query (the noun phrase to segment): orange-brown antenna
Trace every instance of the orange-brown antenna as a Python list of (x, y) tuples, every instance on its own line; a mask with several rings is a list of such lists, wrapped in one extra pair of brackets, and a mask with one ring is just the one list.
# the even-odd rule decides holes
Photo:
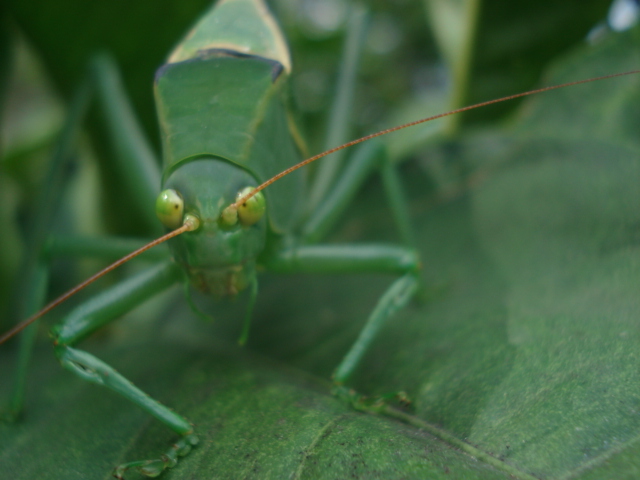
[(113, 263), (73, 288), (51, 302), (39, 311), (27, 319), (21, 322), (9, 331), (0, 337), (0, 345), (17, 334), (25, 328), (63, 302), (101, 277), (149, 249), (185, 232), (196, 230), (199, 226), (199, 222), (197, 218), (191, 215), (187, 215), (182, 226), (156, 239)]
[(406, 128), (431, 121), (437, 119), (493, 104), (562, 88), (616, 77), (640, 73), (640, 69), (625, 72), (612, 74), (545, 87), (516, 94), (475, 104), (425, 118), (417, 120), (384, 130), (356, 139), (313, 156), (285, 170), (266, 181), (240, 198), (233, 204), (229, 207), (236, 209), (243, 204), (260, 191), (290, 173), (319, 159), (335, 152), (383, 135), (385, 135)]

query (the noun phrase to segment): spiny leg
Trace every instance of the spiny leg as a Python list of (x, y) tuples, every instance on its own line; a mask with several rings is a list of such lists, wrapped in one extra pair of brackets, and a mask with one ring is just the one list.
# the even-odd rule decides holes
[(101, 293), (78, 307), (61, 323), (52, 330), (56, 355), (64, 367), (84, 379), (96, 384), (106, 387), (128, 399), (155, 417), (180, 436), (180, 440), (174, 444), (160, 458), (132, 462), (118, 466), (113, 474), (118, 478), (122, 478), (125, 471), (133, 469), (144, 475), (152, 477), (159, 475), (162, 471), (175, 465), (179, 456), (185, 456), (198, 441), (189, 422), (185, 419), (149, 396), (108, 365), (87, 352), (72, 348), (78, 342), (102, 326), (130, 310), (152, 296), (167, 288), (183, 278), (182, 270), (170, 260), (140, 273)]

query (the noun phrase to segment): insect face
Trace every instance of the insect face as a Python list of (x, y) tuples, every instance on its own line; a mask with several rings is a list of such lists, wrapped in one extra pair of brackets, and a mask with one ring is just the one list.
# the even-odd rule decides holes
[(264, 215), (259, 215), (255, 222), (248, 225), (242, 221), (242, 211), (239, 222), (229, 223), (223, 214), (226, 207), (235, 201), (239, 192), (256, 184), (255, 180), (245, 171), (223, 160), (211, 157), (205, 157), (182, 164), (169, 175), (163, 188), (173, 191), (173, 194), (163, 194), (169, 196), (167, 203), (172, 205), (171, 198), (181, 199), (184, 205), (174, 210), (183, 210), (184, 215), (192, 215), (200, 219), (200, 228), (190, 234), (177, 237), (170, 244), (175, 260), (185, 268), (195, 287), (203, 291), (222, 296), (233, 295), (245, 288), (255, 272), (256, 257), (264, 249), (267, 227)]

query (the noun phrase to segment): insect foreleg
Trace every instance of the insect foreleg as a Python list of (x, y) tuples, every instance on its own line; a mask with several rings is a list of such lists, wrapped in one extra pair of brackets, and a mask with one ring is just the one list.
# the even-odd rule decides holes
[[(154, 476), (175, 465), (178, 456), (185, 455), (197, 441), (189, 422), (151, 398), (102, 361), (86, 352), (71, 347), (102, 326), (183, 278), (180, 268), (173, 263), (165, 261), (107, 290), (76, 308), (53, 332), (56, 355), (64, 367), (86, 380), (105, 386), (127, 398), (163, 422), (182, 438), (157, 459), (128, 463), (117, 468), (115, 475), (121, 477), (126, 470), (133, 469), (144, 475)], [(57, 152), (52, 161), (52, 169), (65, 170), (59, 166), (74, 151), (76, 137), (90, 99), (90, 91), (95, 91), (104, 112), (108, 133), (115, 152), (115, 167), (127, 185), (134, 205), (144, 212), (149, 224), (158, 228), (152, 201), (161, 175), (153, 155), (135, 119), (113, 63), (107, 57), (99, 57), (90, 65), (89, 78), (72, 106)], [(52, 243), (49, 237), (56, 204), (54, 197), (65, 189), (60, 185), (53, 194), (49, 194), (43, 202), (45, 215), (40, 214), (36, 219), (30, 256), (38, 261), (27, 269), (30, 308), (37, 309), (43, 303), (48, 274), (48, 263), (51, 258), (63, 254), (79, 256), (109, 257), (129, 248), (132, 242), (112, 239), (90, 240), (73, 239), (67, 243), (63, 237)], [(33, 328), (23, 338), (16, 383), (10, 413), (17, 414), (22, 404), (26, 367), (34, 335)], [(51, 175), (44, 190), (52, 190), (49, 186), (57, 176)], [(21, 312), (22, 318), (31, 312)]]
[(398, 274), (403, 275), (392, 284), (378, 302), (357, 339), (334, 372), (335, 393), (354, 404), (358, 404), (359, 398), (343, 386), (355, 370), (385, 323), (395, 312), (407, 305), (419, 289), (420, 281), (419, 274), (420, 262), (416, 251), (411, 248), (415, 243), (408, 213), (407, 203), (397, 170), (390, 160), (383, 144), (377, 140), (363, 143), (352, 157), (333, 188), (310, 216), (302, 230), (303, 244), (310, 244), (323, 238), (333, 227), (338, 219), (343, 215), (365, 181), (374, 170), (380, 170), (386, 196), (399, 232), (405, 246), (379, 245), (306, 245), (280, 252), (280, 256), (268, 264), (268, 268), (291, 271), (337, 273), (373, 272)]
[(341, 387), (349, 378), (388, 318), (407, 305), (419, 289), (419, 280), (413, 272), (404, 275), (393, 283), (380, 299), (374, 310), (371, 314), (365, 326), (361, 331), (357, 339), (334, 372), (333, 379), (336, 386)]
[(392, 284), (380, 299), (359, 336), (335, 371), (334, 380), (336, 386), (341, 386), (352, 374), (388, 318), (407, 304), (419, 289), (419, 274), (420, 264), (417, 252), (410, 248), (393, 245), (367, 244), (355, 244), (351, 245), (323, 245), (301, 246), (283, 250), (265, 265), (271, 270), (279, 272), (298, 273), (384, 273), (401, 274), (402, 276)]
[(58, 325), (52, 330), (56, 355), (64, 367), (84, 379), (110, 389), (131, 401), (155, 417), (179, 435), (181, 439), (164, 455), (157, 459), (128, 463), (117, 468), (115, 473), (121, 477), (125, 470), (134, 468), (144, 475), (155, 476), (165, 469), (173, 467), (177, 460), (177, 456), (186, 454), (192, 445), (197, 443), (191, 424), (185, 419), (147, 395), (108, 365), (89, 353), (71, 347), (102, 326), (135, 307), (152, 296), (167, 288), (183, 278), (182, 272), (174, 262), (168, 261), (149, 269), (99, 294), (78, 307)]
[[(18, 303), (14, 309), (17, 318), (26, 318), (43, 306), (48, 280), (48, 264), (55, 251), (49, 251), (50, 234), (55, 218), (56, 205), (64, 190), (66, 166), (76, 150), (77, 138), (93, 95), (95, 94), (105, 113), (105, 119), (115, 153), (116, 166), (127, 183), (133, 199), (140, 211), (144, 212), (150, 226), (155, 230), (159, 229), (153, 208), (152, 200), (157, 192), (160, 176), (159, 168), (151, 150), (135, 118), (113, 62), (107, 56), (99, 56), (91, 63), (86, 80), (75, 94), (66, 120), (52, 157), (46, 179), (36, 203), (36, 213), (29, 224), (25, 258), (18, 281)], [(19, 415), (23, 407), (25, 378), (37, 327), (30, 327), (22, 336), (14, 386), (10, 402), (8, 417), (13, 418)], [(75, 251), (75, 256), (83, 255)]]

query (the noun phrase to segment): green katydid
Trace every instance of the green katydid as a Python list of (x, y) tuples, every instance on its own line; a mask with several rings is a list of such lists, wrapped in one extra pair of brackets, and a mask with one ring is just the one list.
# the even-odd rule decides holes
[[(319, 208), (306, 222), (299, 245), (290, 244), (299, 211), (287, 200), (293, 191), (296, 198), (302, 197), (300, 172), (286, 176), (265, 190), (263, 198), (252, 197), (257, 207), (246, 212), (241, 208), (253, 193), (249, 190), (296, 163), (300, 147), (299, 136), (285, 108), (286, 100), (282, 85), (290, 68), (284, 43), (269, 14), (261, 10), (262, 2), (240, 2), (231, 0), (218, 7), (205, 21), (241, 16), (226, 9), (257, 8), (241, 15), (250, 33), (259, 26), (269, 32), (269, 42), (249, 47), (250, 55), (237, 51), (238, 39), (211, 40), (209, 28), (204, 28), (205, 41), (194, 48), (187, 42), (181, 45), (158, 75), (158, 100), (165, 146), (165, 170), (163, 174), (163, 191), (158, 199), (158, 215), (168, 228), (184, 227), (188, 232), (171, 242), (175, 258), (198, 288), (222, 295), (232, 295), (244, 289), (251, 289), (251, 303), (256, 294), (255, 268), (258, 263), (273, 271), (383, 272), (403, 275), (389, 289), (370, 318), (370, 324), (336, 371), (335, 384), (341, 386), (348, 378), (383, 321), (408, 302), (417, 289), (418, 258), (409, 247), (321, 247), (309, 245), (324, 235), (368, 171), (381, 166), (386, 180), (401, 230), (408, 230), (394, 172), (381, 161), (375, 146), (363, 151)], [(76, 310), (56, 330), (56, 352), (64, 366), (90, 381), (108, 385), (147, 410), (183, 437), (162, 459), (130, 463), (117, 468), (118, 476), (131, 467), (153, 475), (174, 464), (177, 455), (186, 453), (195, 440), (188, 422), (137, 390), (96, 358), (70, 347), (112, 318), (181, 279), (181, 270), (173, 263), (165, 263), (122, 284)], [(223, 71), (232, 81), (221, 82), (237, 90), (233, 95), (217, 97), (222, 86), (210, 80)], [(217, 103), (203, 104), (201, 98), (210, 98), (215, 94), (218, 103), (231, 102), (223, 111), (238, 111), (232, 118), (216, 115)], [(198, 133), (203, 108), (212, 108), (203, 114), (213, 123), (206, 127), (211, 134), (203, 137)], [(153, 174), (145, 177), (146, 190), (155, 188)], [(190, 97), (182, 97), (185, 77), (189, 81)], [(228, 243), (207, 243), (212, 239), (227, 238)], [(202, 89), (203, 97), (191, 96), (194, 89)], [(196, 42), (201, 41), (196, 33), (191, 38)], [(265, 201), (268, 209), (266, 217), (263, 212)], [(239, 97), (247, 102), (237, 106)]]

